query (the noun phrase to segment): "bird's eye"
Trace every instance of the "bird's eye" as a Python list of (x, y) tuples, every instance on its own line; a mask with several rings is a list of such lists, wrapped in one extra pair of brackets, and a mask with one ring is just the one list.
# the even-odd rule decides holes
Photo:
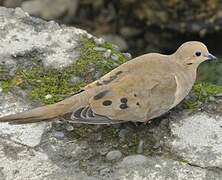
[(201, 52), (200, 51), (196, 51), (198, 52), (195, 52), (196, 57), (197, 56), (201, 56)]

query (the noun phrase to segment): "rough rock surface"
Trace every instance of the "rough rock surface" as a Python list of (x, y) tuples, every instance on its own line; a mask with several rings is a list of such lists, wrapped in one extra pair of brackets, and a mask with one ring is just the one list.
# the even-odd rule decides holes
[[(216, 97), (211, 103), (199, 112), (187, 113), (191, 111), (181, 109), (175, 110), (163, 117), (154, 120), (146, 125), (129, 123), (112, 126), (96, 126), (72, 124), (65, 122), (42, 123), (29, 125), (14, 126), (0, 123), (0, 180), (21, 180), (25, 179), (36, 180), (43, 179), (47, 180), (56, 179), (78, 179), (89, 180), (93, 179), (146, 180), (178, 180), (188, 180), (193, 179), (197, 180), (222, 179), (222, 161), (221, 132), (222, 118), (221, 112), (222, 106), (221, 97)], [(8, 68), (0, 68), (0, 116), (25, 110), (40, 105), (29, 97), (29, 91), (32, 91), (32, 85), (26, 86), (22, 83), (24, 80), (22, 74), (16, 74), (18, 66), (29, 68), (29, 62), (36, 58), (43, 63), (43, 68), (61, 69), (66, 72), (65, 68), (78, 65), (78, 61), (84, 61), (79, 45), (82, 33), (90, 40), (91, 36), (84, 31), (75, 28), (71, 28), (31, 17), (20, 9), (12, 9), (0, 8), (0, 63)], [(94, 39), (97, 45), (87, 41), (88, 50), (93, 50), (93, 55), (89, 54), (91, 59), (103, 57), (104, 61), (100, 61), (107, 69), (106, 62), (112, 62), (116, 65), (124, 56), (109, 44), (104, 45), (103, 39)], [(75, 74), (69, 79), (79, 79), (88, 80), (88, 76), (79, 77)], [(107, 156), (111, 152), (118, 152), (118, 156), (114, 158), (112, 153), (111, 161)], [(41, 91), (47, 99), (46, 103), (54, 96)], [(103, 72), (96, 69), (95, 77), (101, 76)], [(110, 57), (104, 58), (104, 54), (109, 50)], [(119, 60), (111, 58), (115, 55)], [(13, 78), (19, 75), (20, 79)], [(7, 81), (11, 78), (16, 81)], [(8, 84), (16, 86), (11, 88)], [(35, 78), (35, 83), (40, 83)]]

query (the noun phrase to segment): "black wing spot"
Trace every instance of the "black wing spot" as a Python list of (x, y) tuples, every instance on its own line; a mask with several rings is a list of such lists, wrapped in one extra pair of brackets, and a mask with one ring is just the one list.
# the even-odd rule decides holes
[(140, 106), (140, 103), (138, 102), (135, 104), (138, 106)]
[(108, 100), (107, 100), (103, 102), (103, 105), (106, 106), (110, 106), (112, 103), (112, 101)]
[(106, 84), (104, 85), (108, 84), (114, 80), (119, 76), (115, 75), (113, 76), (111, 76), (109, 80), (105, 80), (104, 79), (103, 84)]
[(103, 84), (101, 82), (97, 81), (96, 84), (98, 86), (102, 86)]
[(128, 107), (128, 105), (126, 104), (121, 104), (120, 107), (120, 109), (127, 109)]
[(119, 71), (115, 74), (118, 75), (123, 73), (123, 71)]
[(137, 97), (137, 94), (134, 94), (134, 97)]
[(103, 91), (94, 96), (94, 100), (98, 100), (103, 98), (103, 97), (110, 91), (107, 90)]
[(120, 101), (125, 104), (129, 101), (128, 100), (127, 98), (121, 98)]

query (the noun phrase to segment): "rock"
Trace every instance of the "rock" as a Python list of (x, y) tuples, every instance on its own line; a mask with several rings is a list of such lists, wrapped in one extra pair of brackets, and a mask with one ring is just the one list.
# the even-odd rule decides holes
[(146, 156), (142, 155), (130, 155), (132, 156), (128, 156), (123, 159), (119, 164), (120, 167), (124, 167), (128, 168), (137, 166), (141, 166), (147, 163), (148, 159)]
[[(47, 124), (45, 123), (37, 124), (19, 125), (15, 125), (13, 126), (5, 123), (0, 125), (0, 137), (6, 137), (9, 139), (28, 146), (33, 147), (39, 145), (43, 133), (47, 126)], [(6, 95), (3, 95), (3, 93), (0, 93), (0, 116), (16, 113), (17, 112), (26, 110), (30, 108), (30, 104), (22, 99), (19, 98), (15, 95), (10, 94)]]
[(97, 38), (96, 40), (95, 38), (95, 42), (97, 45), (101, 45), (105, 43), (105, 40), (102, 38)]
[(4, 0), (3, 5), (3, 6), (11, 8), (15, 8), (21, 5), (24, 0)]
[(169, 142), (173, 153), (178, 156), (183, 158), (186, 161), (192, 164), (203, 167), (217, 167), (222, 168), (222, 145), (221, 147), (222, 139), (222, 117), (216, 117), (210, 116), (205, 113), (200, 113), (192, 116), (187, 117), (183, 119), (175, 121), (171, 124), (171, 131), (173, 138), (171, 142)]
[(215, 97), (211, 96), (209, 97), (209, 101), (214, 102), (216, 101)]
[(116, 54), (112, 54), (114, 55), (111, 55), (111, 59), (114, 61), (118, 61), (119, 59), (119, 58)]
[(74, 129), (73, 125), (68, 123), (66, 123), (65, 127), (67, 131), (73, 131)]
[(106, 48), (100, 47), (96, 47), (92, 49), (94, 49), (94, 50), (103, 52), (107, 50)]
[(142, 140), (140, 140), (137, 148), (137, 152), (138, 154), (142, 154), (144, 149), (143, 150), (144, 146), (144, 141)]
[(83, 81), (84, 81), (83, 78), (76, 76), (72, 76), (69, 81), (71, 81), (69, 82), (75, 84)]
[[(11, 16), (9, 11), (1, 7), (0, 16), (2, 17), (10, 15), (10, 20), (5, 19), (1, 19), (1, 23), (0, 28), (7, 32), (7, 37), (1, 37), (0, 42), (4, 41), (4, 42), (0, 50), (0, 54), (4, 54), (6, 56), (10, 56), (7, 61), (12, 60), (11, 55), (17, 55), (21, 56), (33, 52), (39, 53), (39, 58), (45, 59), (43, 61), (44, 66), (49, 67), (57, 68), (66, 67), (73, 63), (79, 56), (79, 52), (74, 50), (78, 44), (79, 35), (87, 32), (77, 29), (73, 29), (66, 27), (60, 28), (58, 24), (54, 22), (46, 23), (37, 19), (33, 19), (23, 12), (19, 15)], [(5, 25), (9, 22), (10, 26)], [(27, 24), (26, 21), (31, 21)], [(21, 16), (24, 19), (20, 19)], [(35, 24), (39, 24), (36, 27)], [(72, 50), (70, 53), (70, 48)], [(14, 31), (16, 28), (16, 32)], [(35, 28), (32, 27), (35, 26)]]
[[(14, 143), (10, 141), (0, 139), (0, 167), (3, 167), (0, 171), (1, 172), (5, 175), (5, 179), (43, 179), (53, 173), (59, 170), (58, 166), (57, 166), (49, 160), (47, 155), (42, 152), (34, 151), (36, 150), (31, 150), (28, 148), (24, 146)], [(0, 180), (2, 177), (1, 175)]]
[(129, 53), (123, 53), (123, 54), (128, 60), (132, 59), (132, 55)]
[(122, 157), (122, 153), (118, 150), (115, 150), (108, 152), (106, 156), (106, 159), (110, 161), (117, 160), (118, 160)]
[[(201, 167), (192, 166), (182, 162), (172, 160), (159, 157), (146, 157), (142, 164), (137, 164), (137, 163), (132, 166), (133, 162), (134, 161), (130, 162), (130, 167), (127, 162), (121, 166), (117, 166), (112, 177), (113, 179), (128, 180), (165, 180), (184, 179), (182, 180), (198, 179), (202, 180), (203, 179), (218, 179), (218, 180), (222, 177), (220, 173), (212, 173), (212, 172), (205, 169), (199, 168)], [(142, 159), (144, 158), (143, 156)]]
[(216, 97), (222, 97), (222, 93), (218, 93), (217, 95), (216, 93)]
[(64, 1), (58, 0), (30, 0), (32, 1), (27, 1), (23, 2), (21, 6), (23, 10), (27, 12), (32, 15), (40, 17), (47, 20), (56, 20), (54, 19), (62, 20), (67, 23), (72, 21), (73, 16), (77, 13), (76, 12), (78, 5), (78, 0), (62, 0)]
[(118, 46), (120, 51), (124, 51), (128, 49), (128, 46), (125, 40), (120, 36), (112, 34), (108, 34), (101, 36), (106, 40), (104, 41), (110, 42)]
[(119, 131), (119, 135), (120, 141), (123, 141), (121, 142), (125, 141), (127, 133), (129, 133), (129, 130), (127, 129), (122, 129)]
[(107, 60), (111, 55), (112, 51), (109, 49), (104, 53), (104, 56)]
[(45, 99), (51, 99), (53, 96), (51, 94), (47, 94), (45, 97)]
[(58, 139), (63, 139), (65, 135), (63, 134), (65, 133), (57, 131), (55, 132), (54, 133), (54, 137)]

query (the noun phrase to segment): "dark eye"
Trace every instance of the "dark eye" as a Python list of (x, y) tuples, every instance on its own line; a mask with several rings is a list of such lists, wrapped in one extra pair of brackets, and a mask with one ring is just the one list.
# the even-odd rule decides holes
[(199, 51), (198, 51), (194, 54), (197, 56), (201, 56), (201, 52)]

